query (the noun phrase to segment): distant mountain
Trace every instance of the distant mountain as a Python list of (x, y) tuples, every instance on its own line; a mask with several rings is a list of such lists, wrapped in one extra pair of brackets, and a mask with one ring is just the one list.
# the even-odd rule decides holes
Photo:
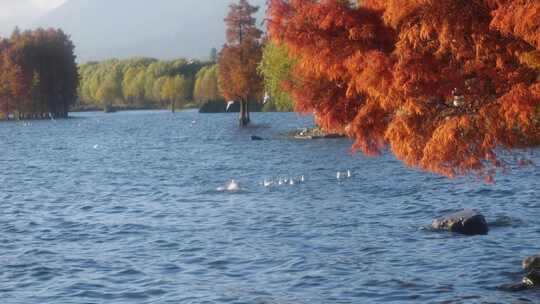
[[(220, 48), (225, 41), (225, 26), (223, 20), (228, 11), (228, 6), (232, 1), (226, 0), (73, 0), (69, 0), (65, 3), (39, 20), (34, 26), (62, 28), (66, 33), (70, 34), (75, 44), (79, 61), (99, 60), (112, 57), (123, 58), (137, 56), (145, 56), (166, 59), (181, 57), (207, 59), (212, 47)], [(265, 10), (265, 0), (251, 0), (251, 4), (261, 6), (258, 16), (261, 21)]]

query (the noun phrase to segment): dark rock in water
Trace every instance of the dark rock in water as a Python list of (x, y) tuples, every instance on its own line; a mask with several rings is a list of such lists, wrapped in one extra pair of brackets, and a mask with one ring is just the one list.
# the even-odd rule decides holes
[(263, 138), (258, 136), (252, 135), (251, 138), (252, 141), (260, 141), (264, 140)]
[(525, 258), (522, 263), (522, 266), (524, 270), (529, 271), (536, 270), (540, 270), (540, 254), (537, 255)]
[(515, 284), (505, 284), (498, 287), (498, 289), (503, 291), (510, 292), (518, 292), (527, 290), (532, 288), (530, 286), (524, 283), (517, 283)]
[(538, 260), (540, 256), (535, 256), (527, 258), (523, 261), (523, 268), (527, 270), (532, 269), (523, 277), (522, 282), (515, 284), (507, 284), (497, 287), (501, 290), (511, 292), (516, 292), (523, 291), (531, 289), (536, 289), (540, 288), (540, 268), (538, 268)]
[(445, 230), (466, 235), (486, 235), (489, 230), (486, 220), (484, 216), (477, 212), (472, 210), (467, 209), (438, 219), (435, 219), (432, 223), (432, 228), (440, 230)]
[(328, 133), (322, 129), (320, 128), (311, 128), (313, 129), (304, 128), (304, 129), (299, 131), (294, 134), (294, 138), (297, 139), (302, 139), (306, 140), (317, 139), (340, 138), (346, 137), (345, 136), (345, 135), (333, 133)]
[(522, 283), (527, 285), (531, 287), (529, 288), (536, 288), (540, 287), (540, 270), (532, 270), (534, 271), (530, 271), (523, 279)]

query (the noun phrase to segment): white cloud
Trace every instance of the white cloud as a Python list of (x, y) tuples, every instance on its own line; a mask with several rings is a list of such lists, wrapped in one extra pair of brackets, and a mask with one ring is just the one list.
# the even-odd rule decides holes
[(45, 11), (49, 11), (47, 10), (53, 9), (63, 4), (66, 0), (30, 0), (31, 5), (36, 8)]
[(31, 23), (45, 13), (63, 4), (67, 0), (0, 0), (0, 33), (4, 35), (12, 31), (11, 30), (16, 26), (24, 27)]

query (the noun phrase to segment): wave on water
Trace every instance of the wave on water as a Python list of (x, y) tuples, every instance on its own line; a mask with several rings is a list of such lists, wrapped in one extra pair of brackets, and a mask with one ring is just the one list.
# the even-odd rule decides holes
[(239, 183), (233, 179), (234, 180), (232, 180), (223, 186), (218, 187), (217, 190), (217, 191), (222, 192), (238, 192), (242, 190)]
[[(489, 288), (521, 280), (521, 259), (539, 252), (540, 235), (539, 180), (536, 172), (513, 170), (495, 185), (478, 185), (466, 179), (451, 180), (407, 168), (388, 153), (374, 159), (349, 153), (351, 142), (347, 140), (295, 141), (279, 135), (312, 124), (312, 117), (298, 117), (293, 113), (252, 113), (257, 126), (239, 129), (233, 114), (200, 115), (192, 111), (175, 113), (141, 111), (108, 115), (101, 113), (75, 113), (79, 120), (32, 121), (30, 126), (12, 123), (0, 124), (1, 159), (0, 190), (1, 215), (0, 220), (0, 303), (73, 303), (311, 303), (527, 303), (540, 303), (540, 294), (535, 291), (513, 294)], [(468, 237), (446, 233), (432, 233), (430, 226), (432, 219), (461, 210), (465, 207), (483, 213), (493, 229), (487, 236)], [(248, 137), (254, 134), (270, 140), (254, 143)]]

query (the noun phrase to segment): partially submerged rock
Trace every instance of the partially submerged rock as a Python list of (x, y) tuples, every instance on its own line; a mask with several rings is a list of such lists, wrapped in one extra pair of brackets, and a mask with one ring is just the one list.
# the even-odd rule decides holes
[(528, 271), (520, 283), (512, 284), (506, 284), (499, 287), (499, 289), (510, 292), (516, 292), (523, 291), (531, 289), (536, 289), (540, 288), (540, 254), (525, 258), (522, 263), (522, 266), (524, 270)]
[(262, 137), (254, 135), (252, 135), (251, 138), (252, 141), (260, 141), (264, 140)]
[(294, 138), (299, 139), (303, 139), (307, 140), (312, 139), (335, 138), (340, 138), (345, 137), (344, 135), (333, 133), (329, 133), (325, 131), (320, 128), (313, 128), (311, 129), (305, 128), (295, 133)]
[(533, 270), (528, 273), (523, 277), (522, 282), (514, 284), (506, 284), (499, 287), (500, 290), (511, 292), (516, 292), (540, 288), (540, 270)]
[(432, 222), (432, 228), (439, 230), (445, 230), (466, 235), (486, 235), (489, 230), (485, 217), (481, 214), (473, 210), (468, 209), (436, 219)]
[(510, 292), (517, 292), (524, 291), (530, 289), (531, 289), (528, 285), (522, 282), (521, 283), (509, 284), (505, 284), (498, 287), (498, 289), (503, 291)]
[(538, 270), (540, 270), (540, 254), (539, 254), (532, 256), (528, 257), (523, 260), (522, 265), (523, 269), (527, 271)]
[(523, 278), (522, 283), (525, 284), (531, 288), (536, 288), (540, 287), (540, 269), (536, 269), (531, 271)]

